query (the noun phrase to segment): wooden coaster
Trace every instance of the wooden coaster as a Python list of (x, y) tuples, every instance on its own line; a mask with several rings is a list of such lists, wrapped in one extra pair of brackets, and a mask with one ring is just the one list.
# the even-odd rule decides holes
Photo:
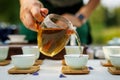
[(11, 74), (24, 74), (33, 73), (39, 70), (40, 68), (40, 66), (33, 66), (29, 69), (19, 69), (15, 67), (12, 68), (8, 70), (8, 73)]
[(10, 64), (10, 60), (3, 60), (5, 61), (0, 61), (0, 66), (4, 66)]
[(62, 65), (66, 65), (64, 58), (62, 61)]
[(43, 61), (44, 60), (36, 60), (35, 64), (34, 65), (34, 66), (41, 65)]
[(112, 62), (108, 62), (107, 60), (102, 60), (101, 63), (102, 66), (107, 67), (112, 67), (114, 66), (110, 63)]
[(120, 75), (120, 69), (116, 69), (115, 67), (108, 67), (108, 71), (112, 74), (116, 75)]
[(87, 68), (89, 67), (85, 67), (84, 69), (73, 69), (68, 66), (62, 66), (62, 68), (61, 72), (64, 74), (87, 74), (91, 71)]

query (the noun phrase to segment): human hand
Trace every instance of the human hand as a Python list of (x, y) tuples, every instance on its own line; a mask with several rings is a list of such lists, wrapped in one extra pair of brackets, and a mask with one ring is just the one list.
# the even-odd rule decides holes
[(31, 30), (36, 31), (37, 31), (37, 30), (39, 27), (36, 22), (42, 22), (44, 18), (45, 17), (43, 16), (48, 14), (48, 9), (42, 7), (44, 6), (37, 0), (21, 0), (20, 13), (20, 18), (23, 23), (25, 26), (26, 27)]
[(64, 13), (66, 14), (61, 15), (66, 18), (72, 22), (73, 26), (80, 27), (83, 23), (83, 22), (79, 20), (76, 16), (68, 13)]

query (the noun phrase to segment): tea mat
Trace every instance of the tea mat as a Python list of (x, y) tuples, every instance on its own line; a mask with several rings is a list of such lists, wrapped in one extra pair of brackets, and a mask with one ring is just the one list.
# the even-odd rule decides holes
[(101, 63), (102, 66), (107, 67), (113, 67), (113, 65), (109, 62), (106, 60), (102, 60)]
[(115, 68), (116, 67), (108, 67), (108, 71), (112, 74), (116, 75), (120, 75), (120, 70)]
[(40, 66), (33, 66), (29, 69), (19, 69), (15, 67), (12, 68), (8, 70), (8, 73), (11, 74), (24, 74), (33, 73), (39, 70), (40, 68)]
[(10, 60), (3, 60), (5, 61), (0, 61), (0, 66), (4, 66), (10, 64)]
[(44, 60), (36, 60), (35, 64), (34, 65), (34, 66), (41, 65), (43, 61)]
[(86, 67), (82, 69), (73, 69), (68, 66), (62, 66), (61, 72), (64, 74), (74, 74), (72, 75), (77, 74), (88, 74), (90, 71), (88, 67)]
[(64, 58), (62, 61), (62, 65), (66, 65)]

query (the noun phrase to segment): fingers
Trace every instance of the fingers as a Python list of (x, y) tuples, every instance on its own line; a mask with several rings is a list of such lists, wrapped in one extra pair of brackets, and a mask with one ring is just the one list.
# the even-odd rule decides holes
[(42, 8), (42, 5), (38, 2), (33, 2), (35, 3), (31, 3), (25, 4), (27, 5), (22, 4), (20, 10), (20, 18), (24, 25), (29, 29), (34, 31), (38, 31), (36, 30), (40, 27), (38, 27), (39, 25), (35, 22), (42, 22), (44, 18), (44, 17), (41, 13), (41, 12), (45, 14), (46, 16), (48, 14), (48, 10), (46, 8)]
[(40, 11), (41, 12), (45, 13), (43, 14), (44, 15), (40, 14), (45, 17), (48, 13), (48, 9), (44, 8), (41, 8)]
[(21, 17), (21, 20), (26, 27), (27, 28), (31, 30), (36, 31), (37, 27), (36, 23), (33, 18), (30, 12), (26, 12), (21, 15), (25, 15)]
[(42, 22), (44, 18), (44, 16), (43, 18), (41, 14), (40, 13), (40, 8), (38, 7), (32, 7), (31, 9), (31, 13), (35, 20), (39, 21), (37, 22)]
[[(31, 13), (35, 20), (39, 21), (37, 22), (42, 22), (44, 19), (45, 15), (49, 14), (48, 13), (48, 10), (44, 8), (40, 8), (40, 7), (35, 6), (31, 8)], [(44, 14), (44, 15), (43, 16), (43, 14)]]

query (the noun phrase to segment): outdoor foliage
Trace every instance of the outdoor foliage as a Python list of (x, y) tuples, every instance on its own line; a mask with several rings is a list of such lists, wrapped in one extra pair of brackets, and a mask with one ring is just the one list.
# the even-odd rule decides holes
[(19, 0), (0, 0), (0, 22), (14, 23), (13, 24), (20, 22), (18, 21), (20, 21), (19, 16)]
[(100, 45), (104, 44), (107, 44), (108, 41), (115, 37), (116, 37), (120, 38), (120, 8), (116, 8), (116, 9), (110, 11), (106, 8), (100, 5), (93, 13), (91, 17), (90, 18), (91, 25), (92, 29), (93, 43), (94, 44), (102, 44)]

